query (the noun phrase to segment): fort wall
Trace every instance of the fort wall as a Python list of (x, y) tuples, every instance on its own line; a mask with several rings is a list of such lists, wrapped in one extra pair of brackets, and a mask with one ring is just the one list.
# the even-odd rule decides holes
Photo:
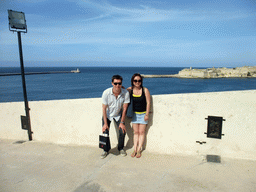
[(243, 66), (245, 67), (240, 67), (229, 69), (231, 68), (217, 68), (199, 69), (195, 69), (189, 68), (191, 69), (186, 68), (180, 71), (179, 72), (176, 76), (176, 77), (185, 78), (227, 78), (231, 77), (235, 78), (244, 77), (256, 77), (256, 66), (249, 67)]

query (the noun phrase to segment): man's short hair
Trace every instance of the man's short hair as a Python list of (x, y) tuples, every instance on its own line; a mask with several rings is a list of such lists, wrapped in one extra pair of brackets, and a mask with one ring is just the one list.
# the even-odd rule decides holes
[(119, 75), (114, 75), (112, 78), (112, 82), (114, 82), (114, 79), (120, 79), (122, 83), (123, 78)]

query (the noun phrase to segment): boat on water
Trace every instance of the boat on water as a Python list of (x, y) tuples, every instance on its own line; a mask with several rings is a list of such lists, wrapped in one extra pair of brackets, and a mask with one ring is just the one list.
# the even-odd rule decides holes
[(71, 70), (72, 73), (80, 73), (80, 70), (78, 68), (75, 70)]

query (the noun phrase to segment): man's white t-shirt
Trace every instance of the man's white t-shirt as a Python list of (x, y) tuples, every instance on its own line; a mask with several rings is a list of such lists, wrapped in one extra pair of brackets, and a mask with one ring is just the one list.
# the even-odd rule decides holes
[(117, 98), (116, 97), (113, 92), (113, 87), (112, 87), (105, 90), (102, 95), (102, 103), (105, 105), (107, 105), (107, 117), (111, 122), (113, 119), (113, 118), (117, 121), (119, 121), (120, 117), (121, 117), (122, 109), (124, 103), (130, 103), (130, 98), (129, 93), (127, 90), (123, 89), (121, 89), (121, 93), (119, 94)]

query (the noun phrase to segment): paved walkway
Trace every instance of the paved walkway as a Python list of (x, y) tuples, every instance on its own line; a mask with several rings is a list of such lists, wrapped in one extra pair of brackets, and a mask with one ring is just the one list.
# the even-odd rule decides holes
[(220, 192), (231, 191), (252, 192), (256, 191), (256, 161), (228, 159), (221, 158), (221, 163), (210, 163), (197, 156), (181, 156), (161, 155), (149, 153), (145, 150), (140, 159), (130, 157), (132, 150), (128, 150), (128, 157), (123, 157), (117, 154), (116, 148), (104, 160), (100, 159), (101, 150), (95, 147), (81, 146), (73, 146), (50, 144), (33, 141), (19, 142), (11, 140), (0, 140), (0, 192), (7, 192), (89, 192), (93, 191), (108, 192), (130, 191), (134, 192), (163, 191), (222, 191)]

